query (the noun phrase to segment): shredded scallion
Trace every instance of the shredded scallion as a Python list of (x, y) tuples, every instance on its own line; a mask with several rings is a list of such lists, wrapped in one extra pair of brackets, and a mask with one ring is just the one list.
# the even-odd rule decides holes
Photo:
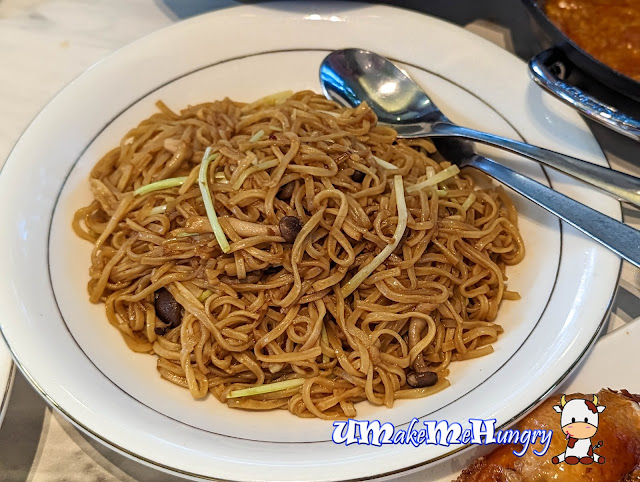
[(475, 201), (476, 199), (476, 195), (472, 193), (467, 197), (467, 198), (462, 205), (462, 209), (463, 211), (467, 211), (472, 205)]
[(354, 275), (342, 288), (342, 294), (345, 299), (348, 296), (376, 269), (390, 256), (400, 243), (407, 226), (408, 215), (404, 192), (403, 178), (399, 175), (394, 175), (394, 184), (398, 214), (397, 226), (393, 238), (393, 243), (386, 246), (373, 260)]
[(249, 140), (249, 142), (256, 142), (260, 140), (263, 136), (264, 134), (264, 130), (261, 129), (255, 133)]
[(205, 290), (198, 296), (198, 300), (201, 302), (204, 302), (210, 295), (211, 297), (212, 292), (211, 290)]
[(374, 160), (382, 167), (389, 170), (394, 169), (398, 169), (398, 167), (376, 156), (373, 156)]
[(228, 398), (234, 398), (257, 395), (286, 390), (304, 385), (304, 378), (296, 378), (289, 380), (267, 384), (260, 385), (244, 389), (234, 390), (228, 394)]
[(217, 158), (219, 154), (210, 155), (211, 148), (207, 147), (203, 156), (199, 173), (199, 185), (205, 206), (207, 215), (217, 241), (224, 253), (230, 252), (230, 247), (223, 230), (218, 220), (215, 210), (212, 196), (209, 188), (207, 174), (209, 165), (212, 160)]
[(437, 185), (437, 184), (457, 175), (460, 171), (457, 165), (451, 165), (442, 171), (427, 179), (411, 186), (407, 187), (407, 192), (411, 193), (422, 189), (426, 187)]
[(156, 206), (150, 210), (150, 215), (162, 214), (166, 211), (167, 207), (167, 205), (159, 205), (161, 206)]
[(185, 177), (178, 177), (166, 179), (151, 183), (141, 187), (134, 191), (134, 195), (143, 195), (155, 191), (174, 187), (181, 186), (187, 179), (186, 175)]

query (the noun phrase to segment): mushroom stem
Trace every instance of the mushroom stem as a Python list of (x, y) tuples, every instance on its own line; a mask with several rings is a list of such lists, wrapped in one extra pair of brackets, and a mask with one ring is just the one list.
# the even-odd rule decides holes
[[(240, 237), (267, 236), (280, 236), (280, 231), (278, 227), (273, 225), (255, 223), (241, 220), (230, 217), (220, 217), (219, 221), (222, 227), (228, 231), (230, 226)], [(187, 219), (184, 228), (186, 232), (193, 233), (211, 233), (212, 229), (208, 218), (204, 216), (194, 216)]]

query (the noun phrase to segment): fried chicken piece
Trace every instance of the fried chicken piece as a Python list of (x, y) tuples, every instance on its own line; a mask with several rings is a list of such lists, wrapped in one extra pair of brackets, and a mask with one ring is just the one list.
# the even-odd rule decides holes
[[(485, 457), (479, 458), (458, 477), (457, 482), (572, 482), (576, 481), (595, 482), (640, 482), (640, 396), (630, 394), (625, 390), (618, 392), (608, 389), (603, 389), (597, 394), (600, 404), (607, 407), (600, 415), (597, 432), (592, 439), (593, 444), (601, 440), (603, 444), (596, 452), (607, 459), (604, 464), (578, 465), (569, 465), (562, 463), (554, 465), (551, 460), (553, 456), (561, 453), (565, 450), (567, 442), (560, 428), (560, 415), (554, 411), (553, 406), (559, 404), (559, 396), (551, 397), (517, 424), (519, 430), (554, 430), (548, 452), (542, 456), (533, 455), (533, 449), (540, 451), (543, 447), (541, 443), (532, 444), (524, 456), (519, 458), (512, 452), (521, 450), (521, 446), (515, 444), (501, 446)], [(566, 397), (567, 401), (576, 398), (589, 398), (589, 395), (573, 394)]]

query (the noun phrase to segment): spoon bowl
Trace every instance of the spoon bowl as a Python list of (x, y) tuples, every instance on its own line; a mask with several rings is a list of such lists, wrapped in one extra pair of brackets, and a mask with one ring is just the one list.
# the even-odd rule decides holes
[(443, 121), (447, 119), (421, 88), (399, 68), (387, 59), (374, 53), (359, 49), (346, 49), (333, 52), (326, 57), (320, 68), (321, 85), (325, 96), (341, 104), (353, 107), (359, 105), (361, 101), (366, 101), (381, 123), (395, 126), (399, 124), (415, 124), (424, 118), (428, 122)]

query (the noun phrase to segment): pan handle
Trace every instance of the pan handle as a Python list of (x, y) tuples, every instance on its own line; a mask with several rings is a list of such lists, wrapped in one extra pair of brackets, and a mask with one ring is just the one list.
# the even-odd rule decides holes
[(558, 77), (549, 66), (549, 61), (553, 58), (557, 58), (556, 49), (552, 48), (535, 55), (529, 62), (530, 73), (534, 81), (540, 86), (567, 104), (578, 110), (583, 115), (627, 137), (640, 141), (640, 121), (626, 115), (575, 87), (567, 84)]

